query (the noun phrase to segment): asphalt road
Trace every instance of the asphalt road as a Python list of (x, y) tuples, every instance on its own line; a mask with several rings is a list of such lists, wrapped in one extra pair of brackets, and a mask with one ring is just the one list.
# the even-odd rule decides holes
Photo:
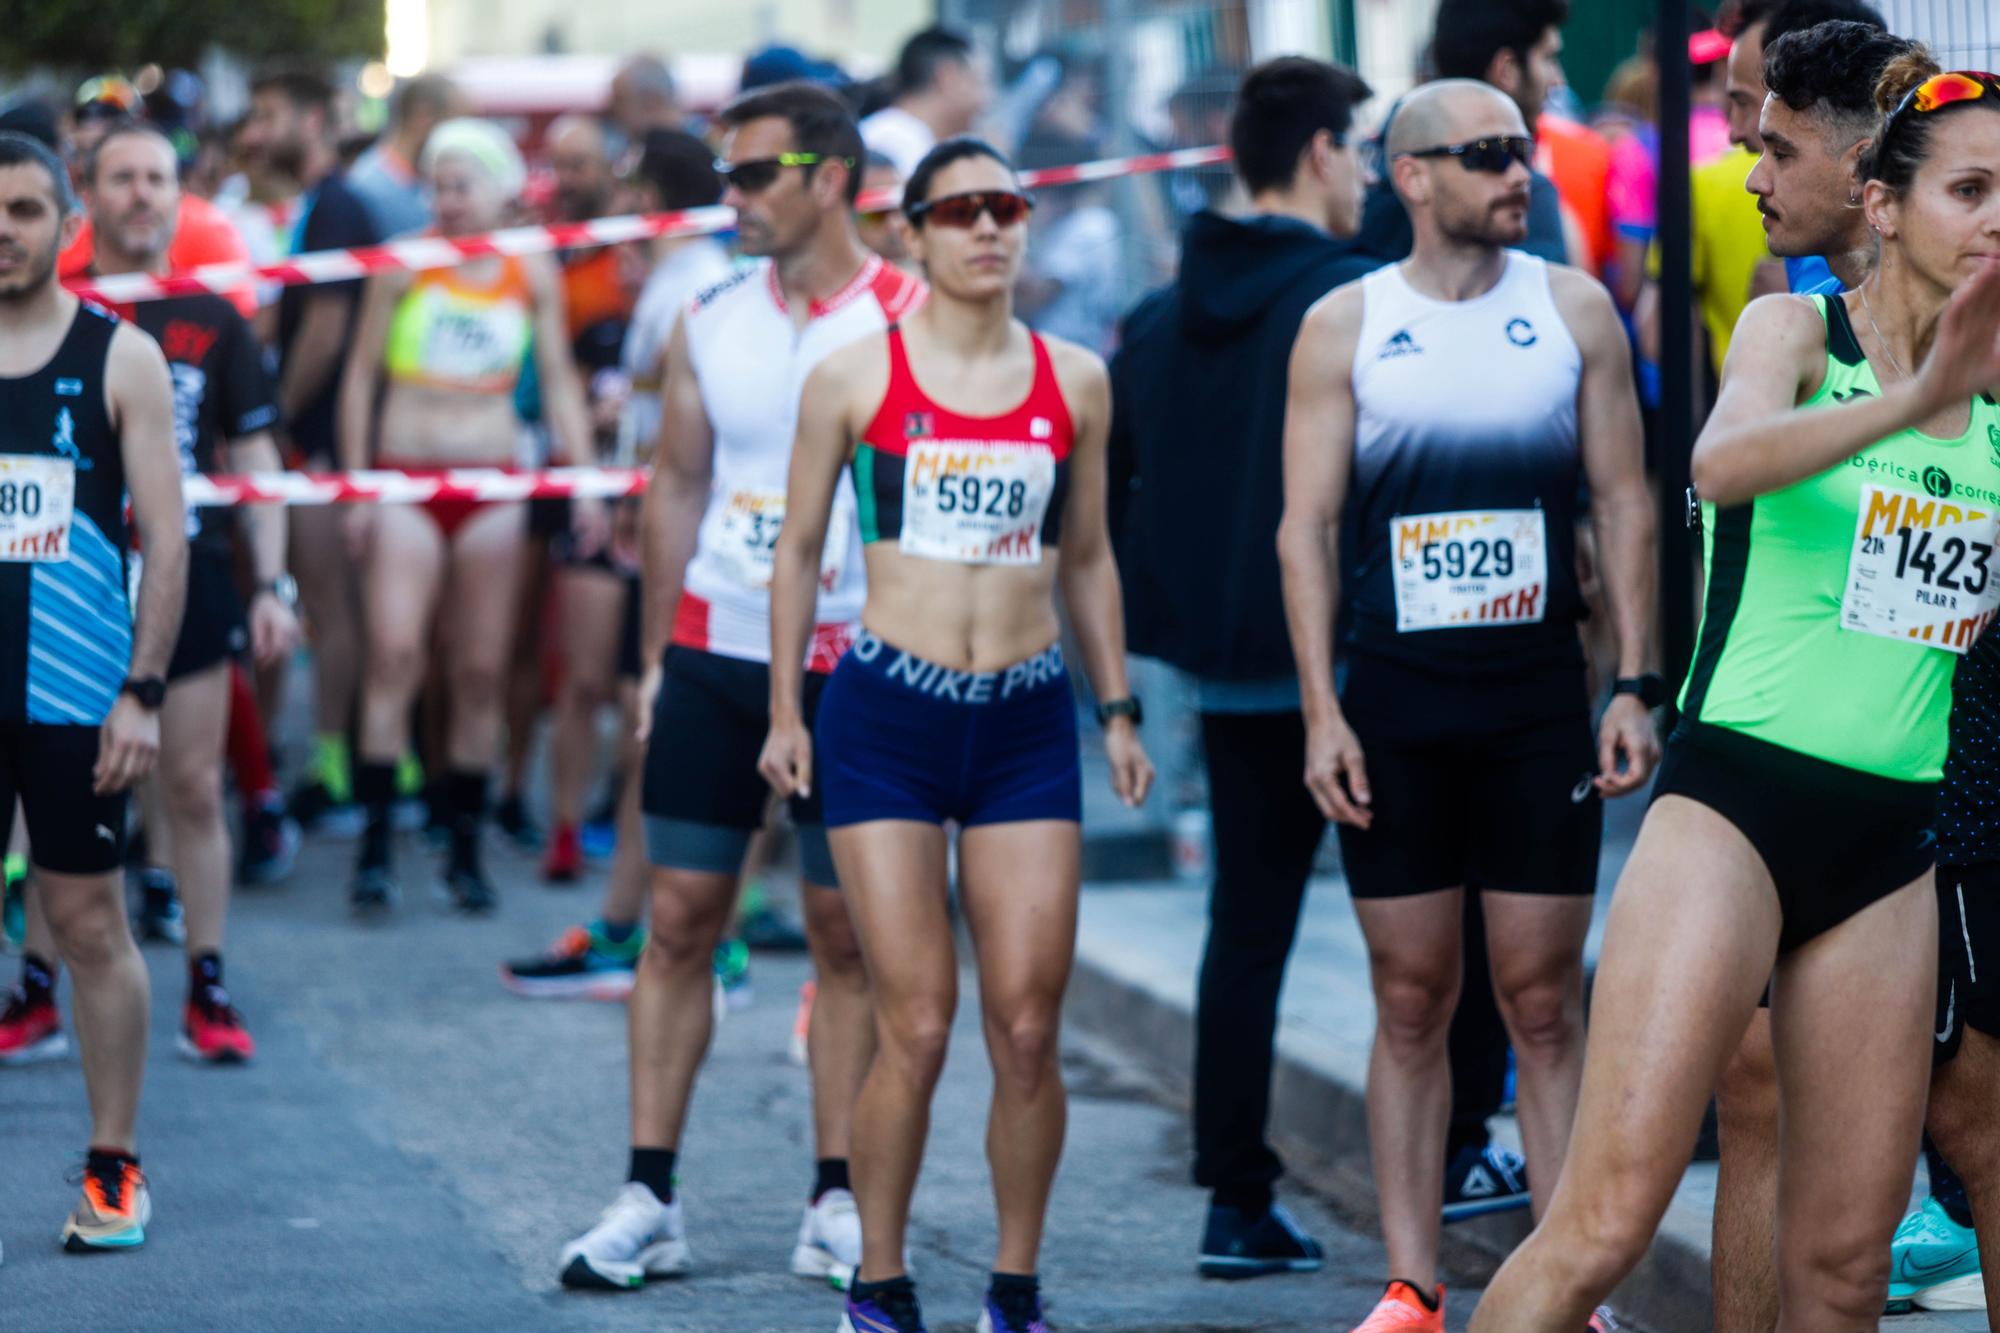
[[(517, 1000), (498, 985), (496, 961), (535, 949), (596, 906), (598, 878), (564, 891), (539, 886), (525, 856), (494, 848), (503, 908), (488, 922), (449, 918), (428, 899), (428, 854), (405, 842), (406, 906), (382, 925), (357, 925), (345, 910), (346, 846), (310, 844), (289, 886), (238, 894), (228, 979), (260, 1045), (257, 1061), (237, 1070), (192, 1067), (172, 1051), (184, 974), (176, 951), (149, 948), (155, 1003), (140, 1145), (157, 1203), (147, 1245), (135, 1253), (76, 1257), (59, 1250), (57, 1231), (76, 1194), (66, 1180), (88, 1133), (76, 1059), (0, 1072), (0, 1329), (424, 1329), (833, 1330), (839, 1297), (785, 1270), (810, 1175), (806, 1077), (786, 1053), (803, 960), (759, 954), (752, 967), (755, 1002), (722, 1027), (699, 1088), (680, 1164), (697, 1272), (635, 1294), (569, 1294), (557, 1285), (556, 1251), (594, 1218), (622, 1180), (626, 1139), (624, 1021), (619, 1005)], [(1042, 1270), (1052, 1324), (1065, 1331), (1324, 1330), (1350, 1327), (1380, 1293), (1381, 1247), (1307, 1196), (1291, 1202), (1330, 1252), (1324, 1272), (1241, 1284), (1203, 1282), (1192, 1273), (1203, 1197), (1186, 1183), (1187, 1127), (1116, 1049), (1073, 1036), (1065, 1062), (1073, 1115)], [(916, 1206), (912, 1261), (935, 1333), (969, 1331), (994, 1243), (982, 1135), (989, 1082), (968, 987)], [(1473, 1292), (1454, 1287), (1452, 1328), (1462, 1328)]]

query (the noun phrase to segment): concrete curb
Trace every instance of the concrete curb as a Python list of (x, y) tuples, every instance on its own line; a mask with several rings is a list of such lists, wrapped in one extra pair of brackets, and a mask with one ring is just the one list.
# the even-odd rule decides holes
[[(1364, 1221), (1375, 1216), (1363, 1091), (1359, 1081), (1339, 1071), (1346, 1061), (1331, 1051), (1313, 1052), (1310, 1041), (1281, 1033), (1272, 1099), (1272, 1135), (1295, 1173), (1329, 1198), (1340, 1212)], [(1147, 974), (1131, 960), (1092, 949), (1087, 941), (1079, 950), (1066, 1004), (1067, 1020), (1132, 1052), (1178, 1101), (1189, 1096), (1194, 1036), (1190, 979)], [(1662, 1330), (1703, 1329), (1711, 1323), (1707, 1213), (1697, 1202), (1712, 1191), (1713, 1166), (1693, 1168), (1645, 1260), (1617, 1293), (1612, 1305), (1627, 1328)], [(1528, 1232), (1525, 1211), (1462, 1222), (1446, 1230), (1445, 1264), (1467, 1275), (1483, 1278)]]

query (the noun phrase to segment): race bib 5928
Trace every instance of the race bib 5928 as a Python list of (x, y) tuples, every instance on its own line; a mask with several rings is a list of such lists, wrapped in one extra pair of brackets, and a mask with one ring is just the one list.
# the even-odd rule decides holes
[(905, 462), (901, 551), (906, 554), (962, 563), (1023, 565), (1040, 563), (1042, 522), (1054, 488), (1057, 464), (1047, 446), (928, 441), (911, 444)]
[(2000, 569), (1995, 568), (1996, 543), (2000, 543), (2000, 517), (1943, 499), (1866, 484), (1863, 489), (1841, 608), (1841, 625), (1845, 629), (1942, 648), (1959, 654), (1967, 651), (2000, 607)]
[(57, 456), (0, 454), (0, 562), (53, 563), (67, 561), (74, 502), (75, 468), (73, 460)]
[(1399, 632), (1536, 623), (1545, 619), (1548, 584), (1548, 558), (1544, 515), (1541, 509), (1465, 511), (1394, 517), (1390, 522), (1389, 536)]

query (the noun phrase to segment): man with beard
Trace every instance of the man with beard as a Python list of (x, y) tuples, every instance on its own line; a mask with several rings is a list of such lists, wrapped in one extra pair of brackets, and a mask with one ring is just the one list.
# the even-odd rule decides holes
[[(1339, 823), (1342, 857), (1368, 948), (1377, 1019), (1366, 1099), (1391, 1281), (1359, 1333), (1444, 1329), (1443, 1294), (1436, 1277), (1450, 1092), (1445, 1037), (1460, 987), (1463, 894), (1482, 892), (1496, 998), (1518, 1060), (1520, 1123), (1538, 1212), (1563, 1165), (1583, 1060), (1582, 954), (1596, 880), (1604, 798), (1642, 788), (1658, 753), (1649, 710), (1665, 697), (1660, 678), (1646, 673), (1656, 550), (1629, 356), (1610, 295), (1589, 276), (1512, 249), (1527, 233), (1531, 144), (1518, 106), (1487, 84), (1453, 79), (1418, 88), (1396, 114), (1384, 155), (1416, 235), (1412, 258), (1324, 296), (1306, 317), (1291, 358), (1279, 558), (1306, 723), (1305, 782), (1325, 816)], [(1579, 483), (1586, 479), (1598, 514), (1620, 679), (1593, 742), (1576, 621), (1583, 610), (1574, 550)], [(1345, 688), (1336, 696), (1333, 645), (1339, 589), (1348, 590)]]
[[(169, 375), (157, 345), (141, 331), (63, 291), (56, 281), (56, 256), (78, 227), (68, 174), (52, 152), (26, 136), (0, 133), (0, 846), (7, 840), (18, 798), (26, 817), (37, 893), (60, 961), (71, 969), (91, 1123), (80, 1203), (63, 1229), (66, 1248), (78, 1251), (141, 1245), (151, 1204), (137, 1154), (136, 1121), (146, 1044), (149, 982), (125, 918), (122, 871), (126, 790), (151, 770), (159, 745), (163, 679), (180, 623), (187, 557)], [(136, 618), (127, 591), (127, 495), (147, 556), (138, 584)]]
[[(302, 826), (338, 823), (351, 832), (359, 830), (360, 812), (354, 805), (349, 735), (357, 696), (361, 631), (358, 597), (336, 506), (303, 507), (290, 518), (291, 558), (314, 646), (315, 736), (306, 782), (290, 806)], [(331, 85), (315, 74), (290, 71), (265, 74), (252, 83), (250, 110), (239, 143), (244, 154), (299, 184), (303, 191), (285, 251), (290, 254), (375, 244), (380, 239), (365, 203), (347, 187), (338, 170)], [(362, 284), (350, 281), (286, 287), (278, 306), (279, 403), (295, 465), (320, 472), (334, 468), (336, 400)]]

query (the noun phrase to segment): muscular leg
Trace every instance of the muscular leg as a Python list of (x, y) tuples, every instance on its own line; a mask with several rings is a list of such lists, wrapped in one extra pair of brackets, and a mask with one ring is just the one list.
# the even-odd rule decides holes
[(230, 888), (229, 844), (223, 809), (222, 762), (229, 716), (230, 664), (224, 661), (172, 683), (161, 710), (161, 742), (157, 778), (166, 826), (171, 830), (171, 860), (185, 912), (187, 957), (222, 951)]
[(1528, 1163), (1536, 1217), (1544, 1213), (1566, 1154), (1581, 1083), (1584, 1048), (1582, 951), (1594, 900), (1588, 895), (1546, 895), (1487, 891), (1483, 896), (1495, 994), (1515, 1052), (1518, 1081), (1517, 1114)]
[(875, 1037), (867, 976), (856, 932), (840, 891), (802, 882), (800, 891), (806, 932), (814, 968), (815, 996), (806, 1040), (812, 1081), (816, 1159), (849, 1158), (855, 1105), (863, 1078), (874, 1055)]
[(60, 960), (71, 970), (73, 1008), (92, 1120), (91, 1145), (136, 1152), (136, 1117), (144, 1067), (150, 982), (126, 918), (121, 874), (75, 875), (53, 873), (37, 866), (34, 871), (36, 891)]
[[(311, 637), (314, 655), (315, 729), (319, 734), (345, 736), (354, 719), (361, 679), (362, 613), (351, 562), (347, 558), (339, 506), (301, 506), (288, 513), (291, 555), (288, 567), (294, 572)], [(383, 518), (396, 510), (385, 506)]]
[(733, 876), (655, 867), (652, 873), (651, 927), (628, 1002), (632, 1133), (633, 1147), (678, 1149), (696, 1074), (708, 1048), (712, 1024), (712, 955), (728, 920), (737, 887)]
[[(1928, 1083), (1937, 954), (1937, 910), (1932, 875), (1927, 874), (1780, 959), (1773, 987), (1772, 1027), (1782, 1098), (1777, 1255), (1781, 1333), (1875, 1328), (1886, 1297), (1893, 1234), (1905, 1211), (1921, 1133)], [(1843, 1164), (1838, 1173), (1824, 1169), (1831, 1160)]]
[(859, 937), (873, 994), (878, 1047), (855, 1108), (850, 1157), (853, 1185), (862, 1219), (864, 1250), (859, 1279), (873, 1283), (903, 1274), (908, 1213), (929, 1127), (931, 1099), (945, 1060), (957, 998), (956, 954), (947, 907), (947, 855), (944, 829), (930, 824), (884, 819), (829, 831), (845, 897)]
[(563, 668), (556, 706), (551, 761), (553, 822), (559, 827), (580, 825), (597, 752), (596, 720), (601, 707), (611, 701), (626, 592), (625, 580), (614, 572), (592, 567), (570, 567), (556, 573)]
[(1778, 1291), (1774, 1246), (1777, 1197), (1779, 1126), (1778, 1085), (1769, 1011), (1761, 1008), (1753, 1015), (1742, 1041), (1717, 1084), (1717, 1102), (1720, 1157), (1712, 1235), (1712, 1287), (1716, 1333), (1773, 1333), (1778, 1324)]
[(1066, 1096), (1061, 1075), (1059, 1045), (1061, 1010), (1075, 949), (1081, 839), (1079, 825), (1066, 821), (1032, 821), (971, 827), (961, 835), (961, 899), (978, 960), (983, 1026), (995, 1081), (986, 1139), (999, 1220), (995, 1272), (1034, 1274), (1050, 1195), (1066, 1130)]
[(648, 879), (641, 804), (643, 746), (636, 741), (637, 689), (635, 682), (620, 682), (619, 693), (623, 722), (620, 747), (622, 780), (618, 808), (618, 836), (600, 915), (608, 924), (624, 926), (638, 923), (645, 909)]
[(518, 551), (525, 531), (525, 506), (504, 504), (479, 511), (460, 528), (451, 545), (448, 607), (451, 641), (446, 670), (450, 699), (447, 760), (452, 771), (488, 775), (498, 756), (504, 717), (504, 687), (509, 653), (514, 641), (514, 616), (517, 600)]
[(1377, 1010), (1366, 1092), (1371, 1153), (1390, 1274), (1435, 1293), (1444, 1168), (1442, 1154), (1450, 1113), (1450, 1076), (1445, 1040), (1461, 982), (1462, 890), (1454, 889), (1396, 898), (1356, 899), (1354, 905), (1369, 947), (1370, 979)]
[(1496, 1274), (1471, 1322), (1474, 1333), (1535, 1333), (1583, 1326), (1593, 1310), (1641, 1258), (1687, 1165), (1714, 1080), (1736, 1046), (1771, 970), (1780, 926), (1779, 904), (1762, 861), (1736, 828), (1706, 806), (1669, 795), (1653, 804), (1615, 892), (1594, 994), (1579, 1107), (1563, 1169), (1540, 1224)]
[(1961, 1178), (1972, 1209), (1981, 1256), (1982, 1274), (1988, 1311), (2000, 1310), (2000, 1121), (1993, 1109), (2000, 1101), (2000, 1039), (1968, 1025), (1958, 1055), (1933, 1075), (1927, 1123), (1937, 1147)]
[(367, 762), (394, 765), (407, 747), (411, 704), (422, 685), (433, 614), (443, 578), (446, 550), (440, 531), (428, 516), (408, 506), (382, 506), (366, 566), (368, 646), (366, 680), (362, 699), (359, 752)]

